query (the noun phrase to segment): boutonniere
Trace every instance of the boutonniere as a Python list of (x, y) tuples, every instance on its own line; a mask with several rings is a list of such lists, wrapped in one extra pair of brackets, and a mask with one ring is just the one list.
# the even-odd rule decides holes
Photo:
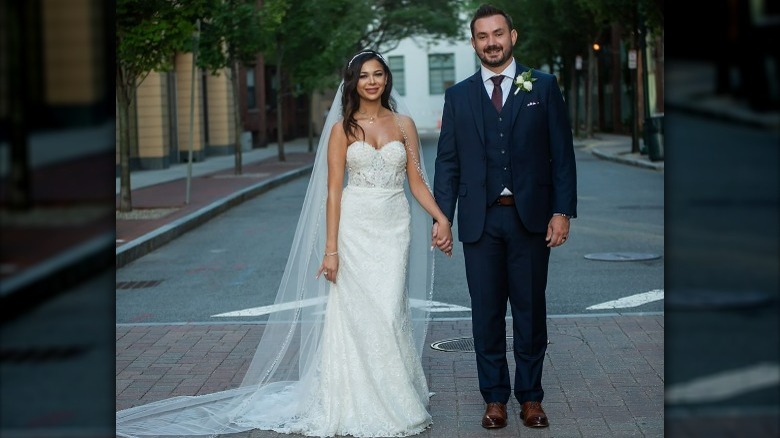
[(515, 83), (517, 87), (514, 93), (515, 95), (522, 90), (528, 92), (532, 91), (532, 83), (538, 79), (532, 77), (532, 69), (530, 69), (518, 75), (515, 79)]

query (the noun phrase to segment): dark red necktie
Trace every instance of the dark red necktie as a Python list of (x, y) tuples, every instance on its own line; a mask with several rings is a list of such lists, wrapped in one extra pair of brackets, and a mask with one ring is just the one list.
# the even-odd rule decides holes
[(502, 108), (502, 92), (501, 83), (503, 79), (503, 75), (498, 75), (490, 78), (493, 81), (494, 85), (493, 91), (491, 96), (491, 100), (498, 113), (500, 113)]

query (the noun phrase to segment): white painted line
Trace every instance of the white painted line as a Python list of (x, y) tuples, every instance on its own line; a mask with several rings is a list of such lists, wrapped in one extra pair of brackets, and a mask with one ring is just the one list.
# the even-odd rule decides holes
[(647, 303), (664, 299), (664, 290), (662, 289), (651, 290), (651, 291), (630, 296), (621, 298), (617, 300), (610, 301), (594, 305), (587, 307), (587, 310), (592, 310), (609, 309), (622, 308), (637, 307)]
[[(270, 314), (276, 312), (311, 306), (324, 302), (326, 297), (315, 298), (298, 301), (251, 308), (212, 315), (212, 317), (236, 317), (259, 316)], [(451, 312), (470, 311), (471, 309), (466, 307), (434, 301), (416, 300), (411, 298), (410, 303), (412, 307), (420, 308), (432, 312)]]
[(212, 317), (234, 317), (259, 316), (281, 311), (311, 306), (325, 302), (327, 297), (323, 297), (319, 298), (314, 298), (292, 302), (271, 305), (245, 309), (241, 310), (212, 315)]
[(472, 310), (470, 308), (452, 304), (445, 303), (434, 301), (421, 300), (415, 299), (410, 299), (410, 306), (418, 308), (434, 313), (449, 312), (458, 312), (465, 311), (469, 312)]
[(695, 379), (689, 382), (667, 386), (665, 393), (665, 403), (672, 404), (711, 402), (727, 399), (741, 394), (766, 388), (776, 387), (780, 382), (780, 366), (776, 363), (760, 363), (752, 366), (740, 369), (727, 371)]

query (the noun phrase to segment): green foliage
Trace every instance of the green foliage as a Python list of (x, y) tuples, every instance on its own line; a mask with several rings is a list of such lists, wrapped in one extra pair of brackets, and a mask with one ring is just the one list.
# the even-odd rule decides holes
[[(463, 0), (375, 0), (366, 2), (371, 12), (362, 18), (362, 23), (355, 24), (365, 30), (363, 36), (359, 42), (357, 49), (366, 47), (383, 48), (392, 47), (405, 38), (416, 36), (423, 36), (434, 39), (459, 40), (464, 36), (465, 26), (462, 16), (464, 4)], [(373, 17), (373, 20), (367, 20), (366, 17)]]
[(585, 56), (588, 47), (604, 33), (609, 31), (609, 26), (613, 23), (620, 23), (630, 32), (631, 28), (639, 23), (639, 19), (645, 19), (648, 26), (657, 31), (661, 31), (663, 22), (663, 10), (658, 6), (664, 3), (659, 0), (544, 0), (496, 0), (492, 4), (504, 10), (512, 17), (514, 25), (518, 33), (518, 42), (515, 48), (515, 55), (524, 63), (530, 65), (541, 65), (559, 59), (563, 60), (564, 65), (578, 54)]
[(208, 70), (213, 74), (237, 62), (244, 65), (251, 65), (263, 47), (263, 34), (261, 30), (260, 14), (252, 0), (217, 0), (211, 2), (201, 24), (200, 42), (198, 48), (198, 66)]
[(432, 38), (462, 38), (464, 28), (460, 16), (462, 0), (298, 0), (292, 9), (289, 0), (269, 0), (264, 3), (261, 13), (261, 20), (266, 42), (264, 51), (267, 62), (281, 61), (293, 84), (289, 91), (296, 95), (310, 93), (319, 89), (332, 87), (336, 84), (347, 59), (360, 49), (367, 48), (387, 49), (397, 45), (400, 40), (413, 36), (426, 36)]
[(121, 70), (124, 83), (133, 87), (151, 71), (166, 71), (172, 69), (172, 60), (175, 53), (189, 46), (197, 15), (202, 13), (208, 0), (116, 0), (116, 43), (117, 67)]

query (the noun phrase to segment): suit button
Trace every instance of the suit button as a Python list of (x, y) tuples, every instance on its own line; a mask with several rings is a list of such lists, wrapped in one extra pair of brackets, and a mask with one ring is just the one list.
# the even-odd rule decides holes
[(506, 151), (502, 149), (501, 152), (501, 154), (505, 154)]
[(503, 133), (500, 133), (499, 136), (503, 138)]
[(499, 117), (498, 120), (500, 122), (503, 120), (502, 117)]

